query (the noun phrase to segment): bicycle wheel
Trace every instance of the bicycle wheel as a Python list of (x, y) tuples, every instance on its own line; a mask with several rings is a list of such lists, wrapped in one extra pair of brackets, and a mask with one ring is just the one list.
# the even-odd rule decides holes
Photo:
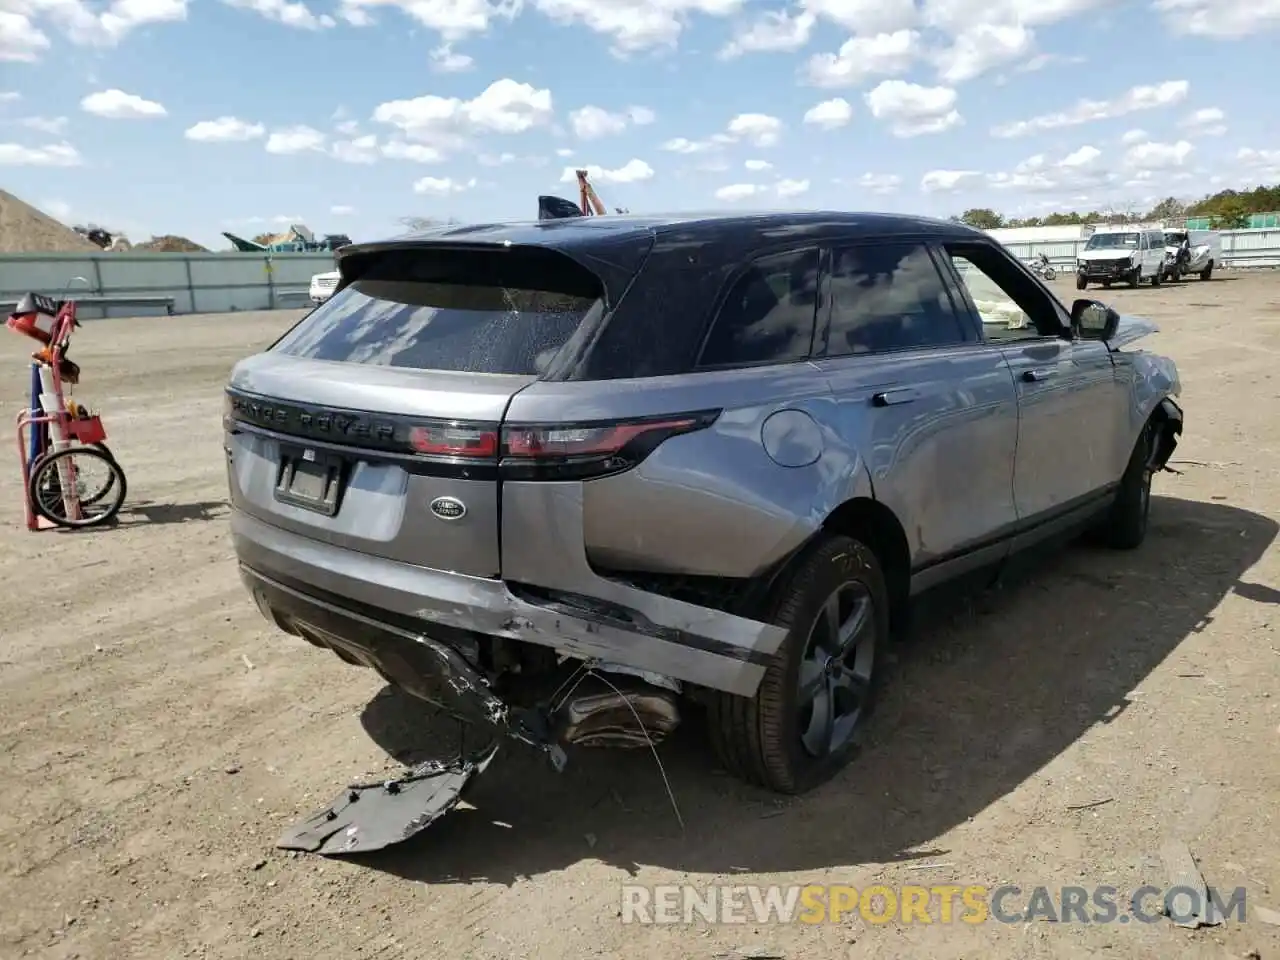
[[(108, 472), (102, 487), (95, 492), (87, 492), (81, 498), (81, 502), (87, 504), (93, 504), (102, 500), (113, 489), (115, 481), (115, 472)], [(114, 455), (104, 442), (98, 442), (87, 445), (97, 450), (110, 460), (115, 461)]]
[[(28, 492), (33, 509), (38, 516), (60, 527), (76, 529), (100, 525), (113, 519), (122, 507), (127, 491), (126, 479), (123, 470), (111, 456), (92, 446), (77, 446), (45, 455), (36, 462), (29, 477)], [(78, 504), (72, 504), (73, 512), (68, 515), (68, 506), (63, 498), (64, 481), (74, 482)]]

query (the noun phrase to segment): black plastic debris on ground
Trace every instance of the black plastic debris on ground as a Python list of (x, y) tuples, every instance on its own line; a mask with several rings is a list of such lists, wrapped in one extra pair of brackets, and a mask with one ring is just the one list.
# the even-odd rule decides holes
[(424, 830), (455, 807), (467, 783), (487, 768), (499, 748), (495, 741), (476, 757), (449, 762), (434, 760), (425, 762), (403, 776), (382, 783), (353, 785), (328, 806), (289, 828), (277, 843), (277, 847), (329, 856), (342, 856), (376, 851), (408, 839)]

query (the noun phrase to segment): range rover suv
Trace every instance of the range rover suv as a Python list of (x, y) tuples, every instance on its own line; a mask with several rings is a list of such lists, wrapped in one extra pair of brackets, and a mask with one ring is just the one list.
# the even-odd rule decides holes
[(852, 756), (875, 696), (877, 656), (918, 592), (964, 573), (990, 568), (1028, 544), (1088, 526), (1119, 548), (1136, 548), (1145, 534), (1153, 474), (1167, 461), (1183, 425), (1173, 362), (1123, 347), (1155, 329), (1087, 299), (1068, 308), (988, 235), (955, 223), (881, 214), (797, 213), (731, 217), (588, 217), (443, 228), (403, 239), (343, 247), (336, 292), (265, 351), (236, 364), (226, 394), (226, 444), (233, 539), (243, 581), (274, 624), (484, 728), (564, 755), (565, 744), (655, 744), (701, 703), (720, 759), (742, 778), (780, 792), (803, 792), (828, 777)]

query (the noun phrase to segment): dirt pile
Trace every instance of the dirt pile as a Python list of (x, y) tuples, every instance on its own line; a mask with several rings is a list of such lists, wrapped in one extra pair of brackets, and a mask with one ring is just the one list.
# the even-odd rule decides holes
[(131, 248), (135, 251), (169, 253), (182, 253), (209, 252), (206, 248), (184, 237), (172, 235), (154, 236), (150, 240), (137, 244)]
[(79, 252), (100, 252), (100, 248), (62, 223), (15, 197), (4, 190), (0, 190), (0, 253)]

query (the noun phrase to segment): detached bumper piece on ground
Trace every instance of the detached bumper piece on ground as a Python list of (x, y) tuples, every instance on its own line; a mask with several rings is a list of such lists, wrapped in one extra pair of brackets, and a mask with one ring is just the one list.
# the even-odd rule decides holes
[(433, 760), (420, 765), (404, 776), (381, 783), (352, 785), (331, 804), (290, 828), (277, 843), (280, 848), (326, 855), (350, 855), (375, 851), (411, 838), (454, 808), (471, 778), (485, 770), (497, 752), (497, 743), (493, 742), (475, 758), (444, 762)]

